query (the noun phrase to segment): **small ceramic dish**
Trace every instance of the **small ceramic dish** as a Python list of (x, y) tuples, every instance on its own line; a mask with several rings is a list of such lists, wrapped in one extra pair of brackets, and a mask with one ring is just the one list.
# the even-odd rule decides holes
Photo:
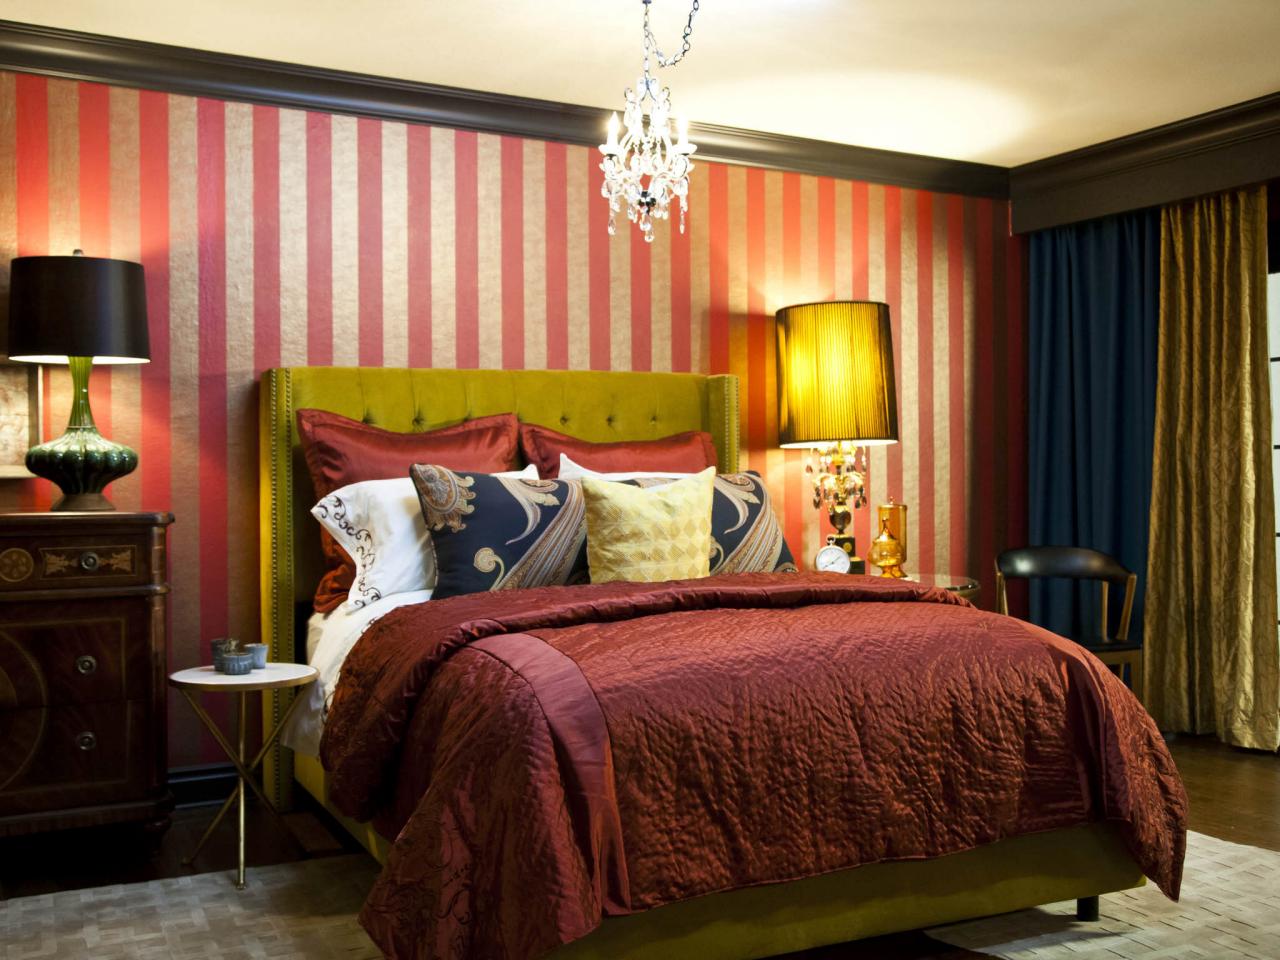
[(228, 675), (246, 675), (251, 672), (253, 665), (253, 655), (249, 653), (232, 653), (225, 656), (223, 660), (223, 667), (222, 672)]
[(267, 656), (269, 648), (267, 644), (257, 643), (251, 643), (244, 646), (244, 651), (252, 655), (253, 659), (253, 669), (258, 670), (266, 668), (267, 662)]
[(215, 638), (210, 644), (214, 668), (218, 672), (225, 672), (224, 667), (225, 659), (228, 654), (237, 652), (237, 641), (233, 638)]

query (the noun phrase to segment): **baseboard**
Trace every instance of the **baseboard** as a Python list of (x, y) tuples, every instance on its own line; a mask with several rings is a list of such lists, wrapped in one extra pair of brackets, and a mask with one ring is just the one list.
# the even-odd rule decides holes
[(176, 808), (221, 803), (234, 790), (237, 780), (235, 768), (232, 764), (224, 762), (171, 768), (168, 772), (168, 785), (174, 796)]

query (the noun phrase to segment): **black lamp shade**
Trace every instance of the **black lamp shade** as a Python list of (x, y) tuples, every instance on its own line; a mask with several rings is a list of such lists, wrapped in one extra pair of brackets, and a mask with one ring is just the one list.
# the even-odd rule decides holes
[(144, 363), (150, 359), (144, 273), (140, 263), (114, 259), (79, 256), (29, 256), (12, 259), (10, 271), (8, 356), (13, 360), (44, 363), (65, 363), (68, 357), (91, 357), (96, 364)]

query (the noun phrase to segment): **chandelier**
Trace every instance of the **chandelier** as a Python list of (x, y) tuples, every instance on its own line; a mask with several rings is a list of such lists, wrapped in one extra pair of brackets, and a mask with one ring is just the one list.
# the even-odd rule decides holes
[(644, 7), (644, 48), (643, 71), (634, 88), (626, 89), (623, 122), (625, 132), (619, 141), (620, 126), (617, 112), (612, 113), (608, 124), (607, 142), (599, 147), (604, 157), (600, 165), (604, 178), (601, 193), (609, 202), (609, 234), (615, 234), (615, 220), (625, 201), (628, 219), (639, 227), (647, 244), (653, 241), (652, 220), (667, 218), (673, 197), (679, 201), (680, 229), (684, 233), (689, 173), (692, 167), (690, 159), (697, 147), (688, 140), (687, 122), (682, 117), (677, 123), (676, 140), (672, 138), (670, 93), (650, 72), (651, 59), (661, 68), (679, 63), (690, 50), (693, 19), (699, 8), (699, 0), (694, 0), (682, 37), (682, 50), (669, 57), (662, 54), (651, 31), (649, 17), (651, 0), (642, 0)]

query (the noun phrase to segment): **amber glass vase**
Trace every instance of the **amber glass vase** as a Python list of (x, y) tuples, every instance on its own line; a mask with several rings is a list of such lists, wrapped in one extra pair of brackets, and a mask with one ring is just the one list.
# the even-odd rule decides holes
[(881, 518), (880, 532), (873, 542), (868, 555), (868, 561), (881, 569), (881, 577), (900, 578), (906, 577), (902, 565), (904, 553), (903, 543), (894, 536), (887, 518)]

